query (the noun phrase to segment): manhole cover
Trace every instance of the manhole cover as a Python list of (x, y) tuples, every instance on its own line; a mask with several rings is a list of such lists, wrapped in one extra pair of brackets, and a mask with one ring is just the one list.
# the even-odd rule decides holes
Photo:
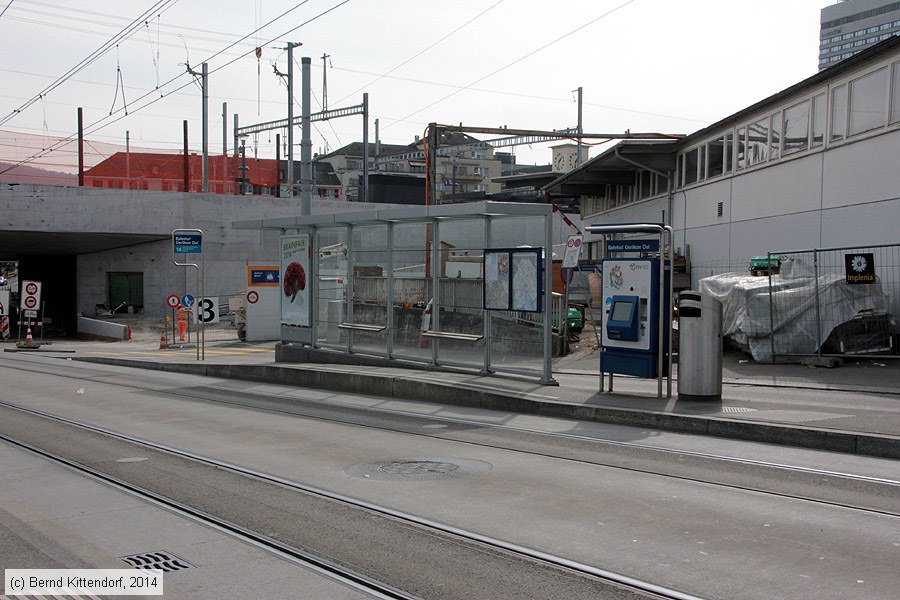
[(344, 471), (351, 477), (371, 479), (383, 481), (425, 481), (456, 477), (489, 471), (493, 466), (489, 463), (482, 461), (466, 459), (453, 459), (453, 462), (442, 460), (408, 459), (394, 459), (390, 460), (377, 461), (355, 464)]
[(149, 552), (119, 557), (126, 562), (136, 568), (144, 570), (156, 570), (164, 572), (168, 572), (186, 569), (194, 566), (187, 561), (167, 551), (153, 551)]

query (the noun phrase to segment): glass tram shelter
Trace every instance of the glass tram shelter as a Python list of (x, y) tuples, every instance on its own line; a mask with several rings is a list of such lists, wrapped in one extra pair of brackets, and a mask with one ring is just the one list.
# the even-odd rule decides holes
[[(281, 341), (286, 344), (395, 361), (408, 361), (430, 365), (469, 368), (484, 373), (510, 373), (536, 378), (541, 384), (554, 385), (551, 363), (555, 339), (554, 324), (563, 318), (560, 302), (552, 293), (552, 271), (550, 265), (554, 227), (563, 227), (559, 217), (554, 217), (552, 205), (485, 202), (376, 210), (235, 222), (234, 228), (277, 231), (281, 264)], [(565, 241), (568, 230), (558, 235)]]

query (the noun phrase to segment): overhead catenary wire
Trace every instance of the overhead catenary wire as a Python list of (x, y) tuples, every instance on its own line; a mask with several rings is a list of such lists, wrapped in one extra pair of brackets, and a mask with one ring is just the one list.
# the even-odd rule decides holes
[(354, 96), (359, 92), (387, 77), (420, 56), (424, 54), (450, 37), (454, 35), (495, 8), (505, 0), (499, 0), (492, 5), (447, 34), (383, 74), (377, 76), (371, 81), (353, 91), (336, 102), (340, 103), (349, 98)]
[(4, 8), (2, 12), (0, 12), (0, 18), (2, 18), (12, 4), (14, 0), (10, 0), (8, 4)]
[(0, 125), (3, 125), (31, 106), (41, 98), (64, 83), (71, 77), (85, 68), (107, 53), (121, 41), (127, 38), (142, 25), (148, 14), (159, 11), (163, 12), (178, 0), (157, 0), (150, 9), (143, 12), (140, 16), (133, 20), (117, 34), (107, 41), (37, 94), (7, 115), (0, 119)]
[[(266, 44), (276, 41), (317, 20), (350, 2), (350, 0), (343, 0), (326, 9), (296, 26), (270, 39)], [(71, 142), (77, 135), (73, 134), (59, 140), (55, 144), (48, 148), (16, 163), (10, 165), (0, 172), (1, 175), (17, 167), (47, 155), (53, 151), (55, 147)], [(113, 119), (111, 117), (121, 112), (121, 109), (110, 115), (102, 118), (84, 128), (85, 135), (93, 133), (111, 125), (128, 115), (120, 115)], [(161, 92), (159, 97), (155, 97), (144, 104), (132, 110), (132, 113), (138, 112), (171, 94), (192, 85), (193, 77), (191, 80), (170, 91), (168, 94)], [(310, 1), (304, 0), (285, 12), (269, 21), (258, 29), (263, 29)], [(211, 60), (252, 35), (257, 31), (252, 31), (230, 45), (209, 57), (204, 62)], [(209, 71), (208, 76), (232, 64), (247, 55), (246, 51), (239, 56)], [(168, 85), (184, 77), (188, 73), (181, 73), (162, 85)], [(134, 104), (146, 98), (153, 92), (148, 92), (136, 100)]]
[(386, 129), (400, 121), (405, 120), (430, 108), (487, 79), (507, 69), (532, 56), (609, 16), (635, 1), (636, 0), (626, 0), (626, 1), (612, 9), (541, 46), (479, 78), (467, 85), (411, 113), (399, 120), (385, 126), (381, 129)]

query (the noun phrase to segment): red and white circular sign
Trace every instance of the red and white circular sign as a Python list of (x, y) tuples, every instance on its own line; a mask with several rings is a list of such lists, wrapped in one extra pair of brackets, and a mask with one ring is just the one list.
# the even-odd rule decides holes
[(180, 300), (178, 296), (174, 294), (172, 294), (167, 297), (166, 302), (167, 306), (173, 309), (180, 307)]
[(247, 299), (248, 303), (252, 304), (256, 304), (257, 303), (259, 299), (259, 295), (257, 291), (253, 290), (252, 290), (247, 293)]
[(27, 282), (25, 285), (25, 293), (30, 296), (36, 295), (38, 291), (38, 285), (34, 282)]
[(37, 299), (34, 295), (24, 296), (23, 302), (23, 306), (27, 309), (31, 310), (37, 308)]

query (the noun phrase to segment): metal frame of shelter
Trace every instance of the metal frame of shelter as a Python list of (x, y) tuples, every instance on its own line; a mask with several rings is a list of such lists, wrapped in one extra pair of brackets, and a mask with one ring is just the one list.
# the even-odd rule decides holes
[[(392, 306), (395, 276), (393, 260), (394, 226), (419, 223), (430, 225), (430, 240), (441, 241), (440, 230), (442, 223), (482, 221), (484, 249), (506, 245), (492, 236), (492, 224), (502, 219), (527, 218), (543, 219), (542, 247), (543, 251), (542, 296), (542, 356), (541, 370), (494, 364), (492, 360), (492, 313), (483, 307), (483, 333), (479, 335), (441, 331), (439, 303), (441, 299), (440, 244), (426, 241), (426, 262), (430, 261), (431, 269), (426, 268), (426, 278), (431, 280), (431, 296), (434, 302), (431, 325), (421, 334), (432, 341), (430, 359), (417, 359), (433, 366), (473, 368), (473, 363), (461, 363), (442, 358), (439, 342), (444, 339), (456, 342), (483, 342), (480, 373), (506, 373), (535, 377), (544, 385), (557, 385), (552, 376), (552, 264), (553, 206), (549, 204), (532, 204), (484, 202), (460, 204), (423, 206), (235, 222), (234, 228), (279, 231), (282, 235), (295, 232), (311, 234), (311, 314), (310, 327), (282, 324), (281, 342), (298, 343), (314, 348), (321, 347), (316, 315), (320, 314), (320, 251), (319, 234), (324, 231), (344, 228), (347, 235), (347, 302), (352, 304), (354, 296), (353, 229), (381, 224), (387, 227), (386, 306)], [(353, 311), (349, 309), (338, 327), (346, 333), (346, 341), (342, 349), (345, 353), (375, 356), (390, 360), (399, 359), (417, 361), (415, 357), (395, 356), (393, 347), (394, 311), (388, 309), (384, 327), (353, 322)], [(377, 353), (354, 347), (354, 336), (356, 332), (384, 335), (383, 352)]]
[[(665, 377), (667, 381), (667, 398), (672, 397), (672, 360), (673, 342), (671, 319), (665, 319), (666, 310), (663, 299), (668, 298), (671, 304), (673, 295), (674, 239), (674, 229), (668, 225), (650, 223), (587, 225), (584, 230), (589, 233), (603, 235), (603, 256), (607, 257), (606, 245), (607, 241), (607, 235), (624, 234), (657, 234), (659, 238), (661, 264), (659, 281), (658, 332), (657, 340), (665, 340), (664, 327), (669, 326), (667, 357), (667, 370), (663, 371), (663, 352), (657, 351), (657, 381), (658, 385), (657, 396), (662, 399), (662, 388), (663, 372), (668, 373)], [(600, 392), (604, 391), (605, 379), (605, 373), (600, 371)], [(613, 373), (609, 373), (609, 391), (613, 392)], [(668, 294), (666, 294), (666, 273), (668, 273)], [(668, 257), (664, 259), (664, 251), (668, 247)], [(668, 243), (664, 243), (664, 237), (668, 238)]]

